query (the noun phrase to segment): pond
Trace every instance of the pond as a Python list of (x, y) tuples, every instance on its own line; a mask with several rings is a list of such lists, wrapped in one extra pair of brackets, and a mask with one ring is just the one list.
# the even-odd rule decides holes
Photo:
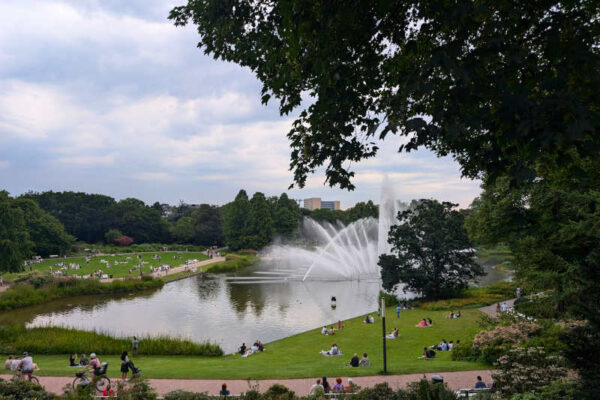
[[(372, 312), (378, 308), (377, 301), (380, 285), (379, 280), (343, 281), (302, 281), (272, 282), (259, 281), (243, 284), (222, 275), (199, 275), (167, 284), (158, 291), (118, 296), (89, 296), (64, 299), (0, 314), (0, 324), (15, 323), (30, 327), (51, 325), (103, 332), (118, 336), (146, 336), (169, 335), (187, 338), (198, 342), (206, 340), (219, 344), (226, 353), (235, 352), (243, 341), (247, 344), (259, 339), (265, 343), (329, 324)], [(506, 275), (487, 267), (486, 283), (505, 279)], [(331, 308), (331, 296), (337, 298), (336, 309)]]

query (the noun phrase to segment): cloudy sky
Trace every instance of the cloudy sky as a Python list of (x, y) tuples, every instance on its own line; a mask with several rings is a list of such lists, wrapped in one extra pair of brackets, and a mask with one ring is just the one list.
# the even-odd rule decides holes
[[(30, 190), (72, 190), (107, 194), (117, 198), (136, 197), (148, 202), (224, 203), (231, 200), (240, 188), (272, 195), (285, 191), (293, 179), (288, 169), (290, 151), (286, 136), (292, 119), (279, 116), (275, 102), (266, 107), (260, 104), (260, 84), (248, 69), (214, 60), (196, 48), (197, 36), (193, 27), (175, 28), (166, 18), (170, 9), (184, 1), (146, 0), (1, 0), (0, 5), (0, 188), (17, 195)], [(479, 182), (461, 179), (458, 166), (451, 158), (439, 158), (425, 150), (409, 154), (396, 154), (399, 138), (389, 138), (383, 143), (378, 158), (355, 165), (357, 189), (351, 192), (325, 187), (323, 173), (314, 174), (304, 189), (288, 192), (294, 198), (318, 197), (342, 201), (342, 208), (367, 199), (378, 201), (382, 176), (387, 175), (394, 184), (400, 199), (433, 198), (454, 201), (466, 207), (479, 192)]]

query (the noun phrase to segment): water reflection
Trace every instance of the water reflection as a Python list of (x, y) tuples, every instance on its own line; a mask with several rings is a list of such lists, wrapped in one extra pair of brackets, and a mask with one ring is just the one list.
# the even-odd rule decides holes
[[(117, 297), (93, 296), (52, 302), (42, 305), (3, 314), (0, 323), (22, 323), (31, 326), (55, 325), (88, 330), (93, 329), (121, 336), (166, 334), (187, 337), (195, 341), (209, 340), (220, 344), (226, 352), (234, 352), (242, 342), (251, 342), (257, 339), (267, 342), (372, 311), (376, 308), (379, 285), (378, 281), (256, 283), (252, 284), (238, 284), (220, 276), (208, 277), (198, 276), (170, 283), (154, 293), (146, 293), (140, 296), (121, 296)], [(330, 296), (337, 296), (337, 308), (333, 311), (330, 306)]]

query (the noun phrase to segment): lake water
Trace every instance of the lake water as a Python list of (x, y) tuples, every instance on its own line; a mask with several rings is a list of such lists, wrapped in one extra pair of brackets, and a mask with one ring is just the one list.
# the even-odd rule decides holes
[[(226, 353), (235, 352), (242, 342), (249, 344), (259, 339), (265, 343), (321, 326), (372, 312), (378, 308), (377, 301), (380, 284), (379, 280), (347, 281), (317, 281), (259, 282), (240, 284), (221, 275), (213, 276), (198, 276), (169, 283), (157, 291), (119, 296), (92, 296), (64, 299), (0, 314), (0, 324), (13, 323), (24, 324), (29, 327), (50, 325), (105, 332), (118, 336), (152, 336), (165, 334), (187, 338), (197, 342), (207, 340), (219, 344)], [(486, 268), (489, 272), (486, 283), (505, 279), (507, 274)], [(337, 297), (337, 307), (332, 309), (331, 296)]]

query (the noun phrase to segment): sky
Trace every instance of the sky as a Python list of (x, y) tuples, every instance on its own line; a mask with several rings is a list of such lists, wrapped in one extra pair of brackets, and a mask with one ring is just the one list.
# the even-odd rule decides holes
[(325, 200), (340, 200), (343, 209), (368, 199), (378, 203), (381, 181), (387, 176), (400, 200), (431, 198), (454, 202), (465, 208), (480, 192), (480, 182), (461, 178), (458, 164), (449, 157), (439, 158), (428, 150), (397, 154), (401, 139), (387, 136), (377, 157), (354, 165), (356, 189), (352, 192), (326, 186), (323, 171), (317, 171), (302, 189), (287, 190), (293, 176), (289, 169), (290, 148), (286, 136), (294, 117), (280, 117), (276, 101), (265, 106), (260, 103), (260, 83), (248, 68), (212, 59), (196, 47), (199, 38), (193, 26), (175, 27), (167, 18), (169, 10), (185, 1), (145, 0), (1, 0), (0, 5), (0, 190), (6, 190), (15, 196), (28, 191), (68, 190), (107, 194), (117, 199), (136, 197), (148, 203), (200, 203), (223, 204), (232, 200), (241, 187), (251, 194), (259, 191), (271, 196), (286, 192), (293, 198), (321, 197)]

